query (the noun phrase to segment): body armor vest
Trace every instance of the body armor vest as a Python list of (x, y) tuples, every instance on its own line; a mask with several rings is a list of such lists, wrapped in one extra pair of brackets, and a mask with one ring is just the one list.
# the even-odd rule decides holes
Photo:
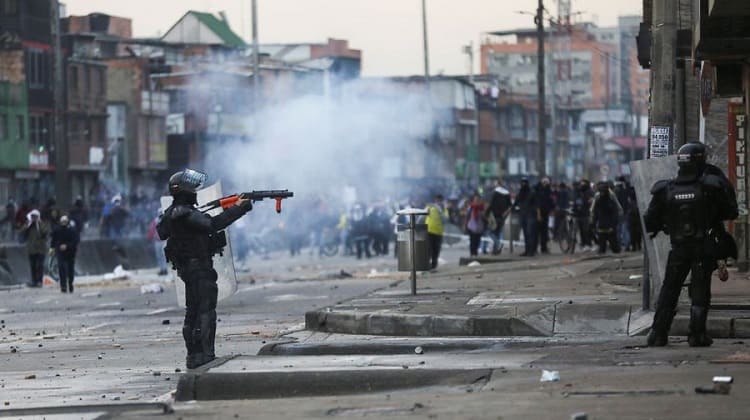
[[(211, 236), (201, 232), (197, 232), (189, 227), (178, 218), (173, 217), (174, 207), (170, 207), (165, 212), (163, 218), (169, 233), (165, 249), (165, 254), (168, 260), (178, 269), (189, 259), (204, 259), (211, 262), (213, 251)], [(191, 211), (199, 211), (192, 208)]]
[(686, 183), (670, 182), (667, 188), (667, 205), (668, 211), (666, 223), (670, 237), (673, 242), (679, 242), (702, 239), (705, 237), (708, 226), (706, 225), (708, 216), (706, 198), (703, 187), (699, 179), (692, 182)]

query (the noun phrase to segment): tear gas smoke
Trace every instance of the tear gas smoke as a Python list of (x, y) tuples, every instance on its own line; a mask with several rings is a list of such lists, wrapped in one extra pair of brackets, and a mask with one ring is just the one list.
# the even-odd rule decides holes
[(210, 149), (206, 161), (206, 169), (211, 176), (235, 188), (256, 189), (289, 188), (298, 196), (326, 197), (340, 200), (347, 194), (349, 202), (356, 191), (356, 199), (369, 200), (400, 197), (409, 193), (397, 190), (404, 179), (440, 175), (424, 173), (425, 161), (439, 159), (424, 147), (424, 141), (430, 137), (435, 119), (426, 102), (422, 85), (415, 91), (404, 84), (367, 80), (359, 80), (341, 86), (339, 94), (334, 97), (317, 94), (304, 94), (264, 109), (254, 122), (252, 115), (246, 118), (245, 124), (250, 140), (231, 140)]

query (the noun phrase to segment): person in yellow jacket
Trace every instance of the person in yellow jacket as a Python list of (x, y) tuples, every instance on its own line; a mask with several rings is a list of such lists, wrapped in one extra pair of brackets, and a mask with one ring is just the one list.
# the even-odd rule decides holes
[(352, 255), (353, 253), (351, 248), (351, 244), (349, 240), (349, 235), (351, 228), (348, 218), (347, 213), (342, 213), (339, 218), (338, 225), (337, 223), (336, 228), (339, 233), (339, 239), (342, 246), (344, 255)]
[(428, 243), (430, 247), (430, 254), (431, 268), (436, 270), (441, 249), (444, 231), (444, 223), (448, 218), (448, 213), (444, 203), (444, 198), (441, 194), (437, 194), (434, 198), (434, 202), (427, 205), (428, 214), (426, 220), (428, 235)]

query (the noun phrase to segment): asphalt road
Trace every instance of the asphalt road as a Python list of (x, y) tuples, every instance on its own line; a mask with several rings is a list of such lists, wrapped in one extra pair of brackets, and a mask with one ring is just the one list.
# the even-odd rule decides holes
[[(591, 418), (746, 419), (750, 404), (745, 397), (750, 390), (750, 346), (740, 339), (719, 340), (709, 349), (690, 349), (683, 338), (673, 338), (671, 346), (661, 349), (643, 348), (644, 337), (574, 335), (554, 338), (416, 338), (332, 335), (302, 331), (304, 312), (367, 293), (406, 278), (405, 274), (396, 272), (393, 258), (365, 260), (338, 257), (321, 259), (305, 256), (293, 260), (277, 254), (272, 260), (251, 260), (250, 270), (240, 273), (239, 293), (218, 305), (217, 354), (255, 355), (263, 345), (283, 335), (309, 348), (303, 353), (237, 358), (251, 370), (285, 372), (291, 383), (305, 371), (330, 370), (331, 376), (277, 386), (290, 392), (284, 399), (269, 399), (264, 392), (248, 400), (204, 401), (174, 404), (174, 412), (165, 416), (154, 406), (137, 407), (130, 404), (169, 401), (184, 368), (184, 349), (181, 337), (182, 310), (177, 307), (175, 293), (141, 294), (138, 279), (78, 288), (74, 295), (63, 295), (53, 289), (20, 289), (0, 292), (0, 417), (18, 418), (32, 414), (66, 413), (71, 418), (139, 418), (199, 419), (252, 418), (510, 418), (569, 419), (573, 413), (584, 412)], [(408, 389), (362, 391), (361, 381), (374, 372), (403, 372), (402, 380), (411, 381)], [(733, 375), (735, 382), (729, 395), (697, 395), (694, 387), (710, 385), (713, 375)], [(453, 248), (444, 252), (448, 264), (455, 265), (466, 250)], [(560, 381), (539, 382), (543, 370), (559, 371)], [(324, 382), (337, 377), (360, 390), (350, 396), (339, 383)], [(451, 374), (451, 370), (470, 368), (479, 373), (462, 377)], [(124, 411), (116, 414), (108, 404), (129, 404)], [(297, 389), (304, 389), (306, 398), (292, 398)], [(8, 411), (41, 406), (41, 411)], [(95, 405), (94, 411), (85, 412), (83, 405)], [(336, 376), (336, 372), (353, 372), (346, 377)], [(339, 278), (342, 269), (353, 277)]]
[[(183, 310), (179, 308), (172, 285), (163, 293), (140, 294), (141, 279), (135, 276), (129, 280), (91, 286), (79, 286), (74, 294), (62, 294), (55, 288), (31, 289), (24, 288), (0, 291), (0, 409), (128, 401), (150, 401), (167, 395), (175, 389), (177, 376), (184, 368), (185, 351), (181, 333)], [(278, 253), (268, 260), (253, 259), (249, 263), (250, 270), (239, 273), (239, 292), (218, 305), (217, 355), (254, 354), (271, 338), (303, 328), (306, 311), (365, 293), (376, 288), (386, 287), (404, 274), (394, 273), (395, 262), (391, 257), (358, 261), (349, 257), (319, 258), (306, 255), (292, 259)], [(342, 269), (357, 276), (338, 279)]]

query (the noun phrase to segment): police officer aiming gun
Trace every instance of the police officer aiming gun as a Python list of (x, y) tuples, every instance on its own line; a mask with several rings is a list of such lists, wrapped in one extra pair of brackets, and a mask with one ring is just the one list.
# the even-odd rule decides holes
[(668, 258), (663, 284), (658, 297), (652, 328), (647, 340), (648, 346), (665, 346), (668, 342), (668, 335), (683, 284), (688, 274), (692, 273), (689, 291), (691, 303), (688, 342), (691, 347), (711, 346), (712, 340), (706, 333), (706, 323), (711, 295), (710, 289), (712, 272), (717, 268), (717, 260), (722, 260), (732, 256), (736, 258), (736, 247), (732, 239), (724, 229), (723, 221), (738, 217), (737, 205), (732, 186), (720, 170), (714, 166), (706, 164), (706, 150), (704, 145), (699, 143), (687, 143), (680, 148), (677, 155), (679, 168), (677, 178), (659, 181), (651, 189), (652, 198), (645, 216), (646, 229), (653, 237), (661, 231), (670, 236), (671, 248)]
[(216, 325), (216, 308), (218, 291), (217, 282), (217, 273), (213, 267), (212, 256), (221, 252), (226, 243), (226, 237), (223, 230), (252, 209), (252, 201), (247, 199), (240, 199), (217, 216), (210, 216), (197, 209), (197, 191), (206, 180), (206, 174), (193, 170), (188, 169), (172, 174), (169, 180), (169, 192), (173, 199), (172, 205), (165, 210), (157, 225), (157, 231), (160, 238), (167, 241), (165, 252), (167, 259), (173, 266), (185, 284), (186, 302), (186, 311), (183, 329), (183, 336), (187, 350), (186, 365), (188, 369), (196, 368), (215, 359), (214, 345)]

